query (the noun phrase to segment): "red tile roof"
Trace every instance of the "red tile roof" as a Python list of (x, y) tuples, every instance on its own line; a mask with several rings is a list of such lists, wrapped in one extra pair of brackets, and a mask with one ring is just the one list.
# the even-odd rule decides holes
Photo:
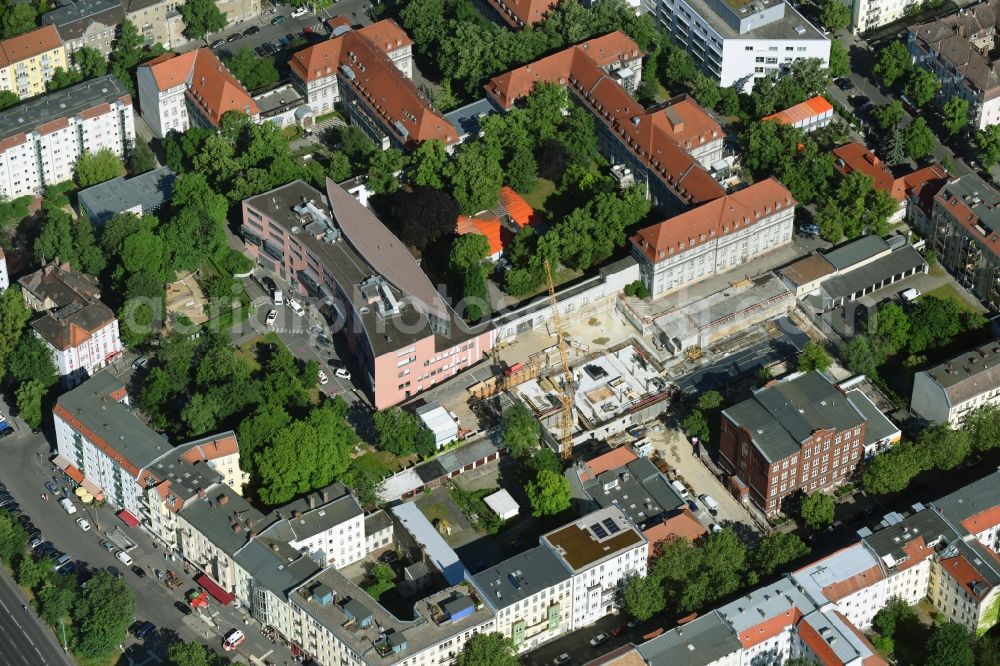
[(500, 191), (500, 201), (515, 224), (520, 228), (527, 226), (534, 227), (540, 225), (542, 221), (528, 202), (509, 186), (503, 186)]
[[(1000, 506), (992, 506), (992, 507), (973, 515), (960, 522), (971, 533), (976, 534), (1000, 524)], [(2, 251), (0, 251), (0, 256), (2, 256)]]
[(51, 51), (60, 47), (63, 43), (54, 25), (47, 25), (23, 34), (0, 41), (0, 66), (4, 66), (22, 61)]
[(823, 96), (817, 96), (788, 108), (763, 118), (764, 121), (775, 120), (785, 125), (792, 125), (802, 121), (834, 111), (832, 106)]
[(862, 144), (858, 142), (852, 142), (838, 147), (833, 150), (835, 161), (835, 168), (843, 175), (847, 175), (855, 171), (859, 171), (873, 178), (875, 190), (888, 192), (901, 201), (902, 196), (896, 196), (894, 189), (895, 180), (888, 168), (878, 157)]
[(500, 16), (506, 22), (513, 28), (518, 28), (540, 22), (549, 11), (558, 4), (561, 0), (488, 0), (489, 4)]
[(874, 565), (873, 567), (847, 578), (822, 588), (825, 596), (832, 601), (837, 601), (846, 597), (862, 589), (869, 587), (879, 580), (883, 579), (882, 568), (878, 565)]
[(584, 463), (580, 476), (582, 481), (587, 481), (592, 479), (607, 471), (614, 470), (638, 459), (638, 457), (631, 449), (624, 447), (620, 447), (600, 455)]
[(682, 512), (648, 528), (643, 532), (649, 543), (649, 554), (650, 558), (654, 557), (658, 544), (668, 539), (676, 537), (682, 537), (690, 541), (694, 541), (705, 535), (707, 531), (690, 510), (686, 507)]
[(982, 601), (988, 593), (992, 590), (992, 586), (988, 584), (972, 564), (962, 554), (948, 558), (942, 558), (939, 562), (941, 569), (954, 579), (962, 589), (978, 601)]
[(358, 32), (364, 36), (375, 45), (387, 53), (408, 46), (412, 46), (413, 41), (405, 31), (393, 19), (384, 19), (377, 22), (361, 28)]
[[(290, 68), (299, 79), (306, 82), (334, 75), (339, 68), (342, 73), (349, 69), (351, 74), (338, 77), (341, 86), (350, 85), (358, 97), (363, 100), (374, 115), (381, 117), (384, 123), (403, 145), (437, 138), (447, 145), (457, 140), (457, 130), (442, 116), (433, 110), (411, 82), (396, 67), (384, 51), (386, 44), (384, 40), (379, 44), (372, 42), (364, 31), (350, 31), (340, 36), (296, 52), (290, 60)], [(386, 25), (367, 34), (392, 34), (397, 27)]]
[(894, 191), (900, 191), (903, 198), (915, 198), (920, 202), (926, 204), (926, 199), (933, 196), (945, 183), (948, 177), (947, 173), (941, 165), (935, 163), (896, 179), (894, 183)]
[(774, 178), (769, 178), (737, 192), (721, 197), (687, 212), (641, 230), (631, 239), (634, 246), (640, 250), (654, 263), (676, 252), (691, 248), (699, 243), (732, 233), (749, 226), (779, 210), (794, 206), (796, 202), (789, 190)]
[(201, 461), (213, 460), (230, 455), (239, 454), (239, 447), (235, 435), (230, 432), (211, 440), (205, 441), (185, 451), (181, 456), (184, 460), (192, 464)]
[(502, 226), (499, 219), (492, 215), (484, 217), (464, 216), (458, 216), (455, 235), (463, 235), (471, 233), (477, 233), (486, 237), (489, 243), (489, 255), (493, 256), (503, 252), (504, 244), (502, 240)]
[(800, 610), (794, 606), (772, 617), (764, 619), (757, 624), (739, 633), (738, 638), (744, 649), (748, 649), (783, 633), (791, 626), (796, 625), (803, 616)]
[(148, 68), (159, 90), (163, 91), (182, 85), (187, 85), (187, 97), (213, 126), (217, 126), (226, 112), (235, 111), (252, 116), (259, 115), (259, 108), (249, 93), (210, 49), (201, 48), (181, 54), (165, 54), (141, 65)]
[[(957, 224), (963, 228), (982, 245), (995, 255), (1000, 256), (1000, 234), (993, 233), (988, 226), (980, 222), (976, 209), (983, 210), (981, 206), (970, 207), (962, 197), (957, 196), (946, 188), (942, 188), (935, 196), (935, 200), (940, 202), (941, 210), (951, 216)], [(985, 211), (990, 212), (989, 207)]]

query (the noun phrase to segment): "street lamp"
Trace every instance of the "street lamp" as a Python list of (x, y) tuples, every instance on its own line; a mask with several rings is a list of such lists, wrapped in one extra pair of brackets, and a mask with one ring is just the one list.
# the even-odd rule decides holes
[(66, 639), (64, 620), (60, 619), (60, 623), (62, 631), (62, 635), (63, 643), (64, 654), (68, 654), (68, 649)]

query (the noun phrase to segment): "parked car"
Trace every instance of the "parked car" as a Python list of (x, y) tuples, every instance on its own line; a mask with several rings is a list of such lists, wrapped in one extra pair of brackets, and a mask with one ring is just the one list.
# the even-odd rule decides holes
[(287, 302), (288, 307), (298, 316), (303, 316), (306, 312), (300, 303), (294, 299), (289, 298)]
[(555, 666), (563, 666), (570, 662), (570, 657), (567, 653), (562, 653), (552, 661)]
[(81, 517), (76, 520), (76, 524), (80, 527), (81, 530), (85, 531), (89, 531), (91, 528), (90, 522)]
[(211, 49), (216, 49), (220, 47), (225, 45), (225, 40), (219, 39), (212, 43), (210, 46)]
[(254, 50), (256, 54), (260, 57), (266, 57), (268, 54), (264, 47), (262, 46), (257, 46)]
[(269, 327), (273, 325), (276, 319), (277, 313), (276, 309), (271, 309), (268, 313), (265, 321), (265, 325)]
[(379, 556), (378, 561), (384, 564), (392, 563), (398, 559), (398, 554), (394, 551), (391, 550), (386, 552)]
[(329, 381), (328, 375), (322, 370), (318, 370), (318, 376), (320, 385), (326, 385)]
[(223, 643), (224, 650), (229, 651), (235, 650), (245, 639), (243, 632), (237, 629), (231, 629), (225, 636)]
[(132, 558), (124, 551), (119, 551), (115, 553), (115, 557), (120, 561), (127, 566), (132, 566), (133, 562)]
[(853, 84), (849, 78), (843, 77), (835, 80), (834, 82), (837, 87), (843, 91), (849, 91), (853, 89)]
[(338, 377), (343, 379), (350, 380), (351, 378), (351, 374), (345, 367), (341, 366), (341, 367), (335, 369), (334, 374)]
[(245, 37), (251, 36), (257, 34), (261, 29), (257, 26), (252, 26), (244, 30), (242, 34)]
[(607, 641), (609, 637), (607, 633), (602, 632), (593, 637), (589, 642), (591, 646), (596, 647), (602, 644)]
[(141, 356), (135, 360), (131, 366), (133, 370), (137, 370), (144, 367), (148, 364), (149, 360), (146, 356)]
[(273, 25), (279, 25), (285, 23), (287, 19), (284, 15), (279, 15), (272, 18), (271, 23)]
[(45, 488), (50, 492), (54, 494), (58, 494), (59, 490), (57, 485), (52, 482), (45, 483)]
[(697, 503), (693, 500), (690, 499), (686, 501), (688, 507), (692, 513), (696, 513), (700, 511), (700, 508)]
[(107, 540), (100, 540), (99, 545), (109, 552), (113, 552), (116, 548), (115, 544)]
[(710, 524), (709, 528), (712, 533), (718, 533), (722, 531), (722, 528), (718, 525), (714, 523), (713, 523), (711, 524)]
[(702, 494), (699, 498), (713, 516), (718, 514), (719, 509), (719, 505), (716, 500), (707, 494)]
[(851, 102), (855, 107), (859, 107), (870, 102), (870, 98), (866, 96), (862, 95), (858, 95), (851, 98)]
[(291, 12), (291, 18), (297, 18), (305, 15), (308, 13), (308, 9), (305, 7), (299, 7)]
[(913, 288), (909, 288), (900, 292), (899, 296), (903, 302), (909, 303), (915, 300), (921, 296), (921, 292), (917, 289)]
[(180, 612), (185, 615), (191, 615), (193, 611), (188, 605), (181, 601), (177, 601), (172, 605)]
[(616, 626), (610, 631), (613, 636), (619, 636), (627, 629), (627, 625), (624, 623)]
[(136, 639), (141, 640), (156, 631), (156, 627), (152, 622), (146, 621), (138, 623), (138, 626), (132, 625), (135, 627), (132, 632)]
[(804, 235), (815, 237), (820, 235), (821, 232), (818, 226), (814, 224), (805, 224), (800, 227), (800, 232)]
[(124, 578), (124, 574), (118, 568), (113, 565), (110, 565), (105, 568), (110, 574), (116, 578), (120, 579)]
[(30, 539), (28, 544), (30, 549), (34, 550), (44, 542), (39, 536), (34, 538)]
[(241, 33), (235, 33), (227, 37), (226, 41), (229, 42), (233, 42), (239, 40), (243, 37)]
[(138, 566), (132, 566), (131, 569), (134, 574), (140, 579), (145, 578), (147, 574), (145, 570)]

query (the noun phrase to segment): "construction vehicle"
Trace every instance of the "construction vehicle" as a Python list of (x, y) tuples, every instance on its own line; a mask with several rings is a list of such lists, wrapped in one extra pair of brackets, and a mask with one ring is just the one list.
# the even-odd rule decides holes
[(552, 313), (552, 324), (557, 336), (558, 346), (562, 367), (563, 380), (564, 384), (561, 399), (562, 404), (560, 453), (563, 460), (571, 460), (573, 445), (573, 417), (572, 413), (574, 385), (565, 337), (558, 315), (558, 306), (550, 262), (545, 258), (544, 264)]

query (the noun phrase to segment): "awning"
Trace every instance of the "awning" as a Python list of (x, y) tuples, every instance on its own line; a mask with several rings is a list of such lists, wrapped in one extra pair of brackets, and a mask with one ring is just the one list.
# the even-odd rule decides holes
[(130, 527), (135, 528), (139, 526), (139, 520), (132, 515), (128, 510), (122, 509), (115, 515), (119, 518), (126, 524)]
[(196, 583), (208, 592), (211, 596), (224, 605), (229, 605), (236, 597), (225, 590), (211, 579), (207, 574), (201, 573), (194, 579)]
[(102, 489), (88, 479), (84, 478), (81, 483), (82, 487), (96, 497), (103, 494)]
[(63, 470), (72, 463), (68, 459), (61, 455), (56, 455), (51, 462), (56, 466)]
[(84, 479), (83, 473), (73, 465), (68, 465), (65, 469), (65, 473), (74, 481), (78, 484), (81, 484)]

